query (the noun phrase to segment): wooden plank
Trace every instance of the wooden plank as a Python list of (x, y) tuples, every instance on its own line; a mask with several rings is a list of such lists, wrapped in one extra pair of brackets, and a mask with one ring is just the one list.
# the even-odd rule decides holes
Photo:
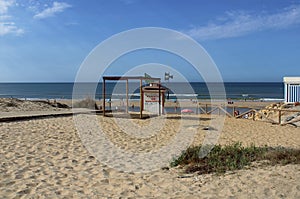
[(116, 81), (121, 80), (153, 80), (158, 81), (161, 79), (159, 78), (148, 77), (140, 76), (103, 76), (103, 79), (106, 80)]
[(27, 120), (44, 118), (53, 117), (62, 117), (75, 115), (80, 114), (93, 114), (102, 113), (102, 111), (100, 110), (93, 110), (89, 109), (77, 110), (72, 109), (68, 111), (48, 111), (42, 112), (44, 111), (38, 111), (41, 113), (34, 113), (30, 111), (28, 112), (18, 112), (17, 114), (13, 115), (7, 115), (5, 116), (1, 115), (0, 118), (0, 122), (7, 122), (18, 121)]
[(220, 108), (219, 106), (220, 110), (222, 110), (227, 116), (232, 117), (232, 115), (225, 110), (225, 109), (220, 106)]
[(200, 114), (202, 110), (203, 113), (207, 113), (206, 112), (203, 108), (199, 106), (200, 112)]
[(293, 124), (291, 123), (299, 122), (300, 120), (300, 118), (296, 118), (292, 119), (293, 120), (280, 124), (282, 125)]
[(218, 107), (215, 107), (215, 108), (208, 112), (206, 113), (209, 114), (218, 109)]
[(290, 112), (300, 112), (300, 110), (296, 110), (286, 109), (262, 109), (264, 110), (268, 110), (277, 111)]

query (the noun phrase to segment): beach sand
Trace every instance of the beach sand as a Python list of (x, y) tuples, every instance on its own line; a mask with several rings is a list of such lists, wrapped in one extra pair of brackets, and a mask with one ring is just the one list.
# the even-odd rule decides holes
[[(97, 160), (87, 149), (83, 144), (75, 127), (73, 117), (60, 117), (21, 121), (0, 123), (1, 151), (0, 160), (1, 164), (0, 171), (0, 198), (7, 198), (88, 198), (232, 198), (300, 198), (300, 165), (295, 165), (259, 167), (254, 166), (247, 169), (231, 172), (221, 175), (209, 174), (203, 175), (185, 174), (178, 168), (163, 169), (159, 168), (148, 172), (124, 172), (120, 166), (113, 167)], [(294, 148), (300, 148), (300, 129), (289, 125), (285, 126), (274, 125), (266, 122), (241, 119), (226, 118), (224, 126), (217, 143), (224, 145), (240, 142), (244, 145), (254, 144), (258, 146), (280, 146)], [(144, 126), (155, 125), (151, 124), (151, 120), (142, 120), (123, 118), (117, 121), (112, 117), (95, 116), (105, 133), (107, 138), (116, 146), (126, 152), (146, 152), (163, 147), (169, 143), (171, 138), (175, 136), (180, 126), (178, 116), (173, 115), (166, 118), (158, 117), (152, 121), (157, 122), (162, 121), (163, 127), (159, 129), (159, 133), (148, 136), (136, 138), (123, 132), (119, 125), (137, 125), (137, 129)], [(197, 145), (202, 143), (208, 131), (202, 129), (211, 124), (211, 120), (218, 120), (205, 115), (198, 116), (188, 115), (184, 117), (187, 122), (182, 127), (186, 134), (192, 131), (196, 133), (191, 145)], [(87, 114), (81, 117), (89, 117)]]

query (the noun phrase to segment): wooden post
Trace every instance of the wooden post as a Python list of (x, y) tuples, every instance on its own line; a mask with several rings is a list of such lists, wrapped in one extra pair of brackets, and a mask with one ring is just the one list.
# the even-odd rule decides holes
[(109, 108), (111, 112), (112, 110), (112, 98), (110, 96), (109, 101)]
[(141, 106), (143, 112), (144, 109), (144, 92), (142, 88), (141, 90), (142, 91), (141, 95), (142, 93), (141, 98)]
[(160, 80), (159, 82), (159, 117), (161, 114), (161, 86), (160, 88), (161, 84), (160, 86)]
[(278, 114), (279, 122), (277, 123), (281, 124), (281, 111), (280, 109)]
[(233, 109), (232, 114), (235, 118), (235, 106), (233, 106)]
[(197, 101), (196, 113), (198, 116), (198, 106), (199, 106)]
[(205, 104), (205, 114), (207, 114), (208, 110), (207, 104)]
[(140, 119), (142, 119), (143, 115), (142, 117), (143, 107), (143, 99), (142, 101), (143, 97), (142, 94), (143, 96), (142, 86), (142, 79), (140, 79)]
[(164, 110), (165, 102), (165, 95), (163, 93), (162, 98), (162, 114), (164, 115), (165, 114)]
[(103, 104), (103, 116), (105, 116), (105, 112), (106, 108), (105, 110), (105, 104), (106, 92), (105, 88), (106, 88), (105, 82), (105, 78), (103, 76), (103, 85), (101, 86), (103, 86), (102, 90)]
[(126, 81), (126, 113), (128, 113), (128, 107), (129, 103), (128, 96), (129, 89), (128, 86), (128, 78)]
[(220, 106), (218, 106), (218, 115), (220, 115)]

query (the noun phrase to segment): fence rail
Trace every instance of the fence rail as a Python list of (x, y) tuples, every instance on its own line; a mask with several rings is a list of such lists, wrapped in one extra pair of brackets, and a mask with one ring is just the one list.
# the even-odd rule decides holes
[[(221, 112), (222, 112), (229, 117), (236, 118), (242, 118), (246, 116), (246, 118), (251, 118), (251, 116), (253, 120), (256, 120), (255, 116), (257, 115), (262, 117), (264, 119), (274, 124), (284, 125), (291, 124), (295, 123), (300, 121), (300, 118), (295, 118), (285, 122), (282, 121), (282, 116), (286, 113), (300, 113), (300, 110), (284, 109), (264, 108), (256, 108), (244, 106), (230, 106), (228, 107), (233, 109), (231, 114), (230, 111), (226, 110), (226, 106), (218, 105), (204, 104), (206, 105), (199, 106), (196, 108), (200, 110), (200, 115), (201, 113), (206, 114), (212, 114), (217, 111), (218, 111), (219, 116)], [(272, 111), (276, 113), (278, 112), (278, 120), (276, 121), (272, 119), (267, 117), (262, 111)], [(239, 109), (248, 109), (241, 113), (237, 110), (241, 110)]]

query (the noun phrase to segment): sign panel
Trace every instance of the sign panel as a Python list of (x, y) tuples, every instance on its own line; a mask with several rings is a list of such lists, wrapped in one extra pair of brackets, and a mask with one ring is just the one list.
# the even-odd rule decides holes
[[(144, 93), (144, 110), (152, 113), (156, 113), (159, 114), (159, 93)], [(161, 96), (161, 105), (162, 103), (162, 94)], [(160, 107), (162, 113), (162, 104)]]

